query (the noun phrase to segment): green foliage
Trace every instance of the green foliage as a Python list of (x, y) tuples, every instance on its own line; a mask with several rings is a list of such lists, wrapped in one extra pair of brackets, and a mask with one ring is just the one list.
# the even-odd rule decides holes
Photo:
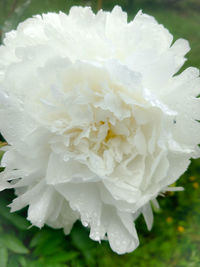
[(9, 223), (12, 223), (13, 225), (21, 230), (27, 230), (29, 226), (29, 224), (25, 218), (18, 215), (19, 214), (13, 213), (13, 214), (7, 211), (9, 210), (6, 208), (6, 204), (8, 204), (3, 200), (1, 200), (0, 205), (0, 213), (2, 217), (9, 221)]
[(2, 267), (6, 267), (7, 266), (8, 258), (8, 251), (6, 247), (0, 245), (0, 266)]
[(29, 252), (23, 244), (20, 239), (19, 240), (16, 236), (9, 234), (2, 234), (0, 238), (0, 242), (1, 246), (5, 246), (5, 248), (6, 248), (12, 252), (19, 254), (27, 254)]

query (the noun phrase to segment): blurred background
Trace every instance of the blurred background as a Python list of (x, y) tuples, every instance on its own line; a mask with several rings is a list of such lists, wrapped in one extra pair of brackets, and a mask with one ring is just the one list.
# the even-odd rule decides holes
[[(10, 191), (0, 192), (0, 267), (85, 267), (89, 266), (112, 267), (200, 267), (200, 165), (200, 160), (194, 160), (186, 173), (182, 176), (177, 185), (186, 188), (183, 192), (172, 192), (159, 199), (161, 209), (155, 213), (154, 224), (151, 233), (147, 230), (142, 217), (137, 220), (136, 225), (139, 233), (140, 245), (138, 249), (132, 253), (120, 256), (112, 252), (107, 242), (98, 243), (91, 241), (88, 237), (88, 230), (82, 227), (80, 223), (76, 224), (69, 236), (64, 236), (62, 230), (54, 230), (46, 227), (41, 230), (30, 226), (26, 219), (26, 209), (18, 213), (10, 214), (7, 206), (14, 197), (14, 193)], [(111, 10), (115, 5), (119, 5), (129, 14), (129, 21), (141, 9), (146, 13), (153, 15), (157, 20), (170, 30), (175, 39), (184, 38), (190, 41), (191, 51), (188, 55), (188, 60), (183, 68), (190, 66), (200, 67), (200, 0), (41, 0), (0, 0), (0, 41), (1, 43), (6, 32), (16, 28), (18, 23), (33, 15), (48, 12), (69, 11), (70, 7), (74, 5), (91, 6), (95, 12), (99, 9)], [(0, 136), (1, 141), (0, 146), (3, 146), (3, 140)]]

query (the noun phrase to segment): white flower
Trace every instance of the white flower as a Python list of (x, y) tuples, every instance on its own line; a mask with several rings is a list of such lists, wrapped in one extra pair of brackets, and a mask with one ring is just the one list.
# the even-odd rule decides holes
[(172, 45), (172, 35), (152, 17), (139, 12), (131, 23), (127, 23), (127, 14), (123, 12), (120, 7), (115, 7), (112, 12), (99, 11), (97, 15), (93, 14), (90, 8), (73, 7), (68, 15), (49, 13), (29, 19), (19, 25), (16, 31), (12, 31), (7, 34), (0, 49), (0, 130), (9, 145), (1, 163), (6, 168), (1, 174), (0, 189), (15, 188), (17, 197), (10, 206), (15, 211), (28, 205), (28, 218), (34, 226), (42, 227), (45, 223), (56, 228), (64, 228), (65, 234), (69, 233), (74, 222), (80, 218), (83, 225), (90, 227), (90, 238), (100, 241), (107, 238), (112, 249), (120, 254), (132, 251), (138, 246), (138, 239), (133, 221), (142, 213), (150, 230), (153, 220), (151, 204), (157, 205), (156, 198), (160, 193), (170, 190), (168, 186), (176, 181), (189, 165), (191, 159), (199, 156), (200, 125), (197, 121), (200, 117), (200, 101), (196, 97), (200, 91), (199, 70), (190, 67), (180, 74), (176, 74), (185, 61), (184, 55), (190, 50), (187, 40), (179, 39)]

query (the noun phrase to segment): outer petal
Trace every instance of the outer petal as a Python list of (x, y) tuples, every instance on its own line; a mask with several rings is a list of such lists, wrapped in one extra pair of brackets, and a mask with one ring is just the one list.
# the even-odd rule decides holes
[(119, 254), (122, 254), (133, 251), (135, 249), (136, 249), (139, 243), (137, 235), (134, 224), (132, 223), (131, 216), (130, 214), (126, 214), (120, 213), (119, 218), (117, 215), (114, 210), (109, 209), (108, 211), (107, 211), (109, 215), (108, 220), (107, 233), (109, 242), (112, 249)]

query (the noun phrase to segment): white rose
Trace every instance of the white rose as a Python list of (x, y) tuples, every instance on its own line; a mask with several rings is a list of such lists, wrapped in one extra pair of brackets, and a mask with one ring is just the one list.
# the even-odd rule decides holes
[(0, 130), (9, 145), (1, 163), (6, 168), (1, 174), (0, 189), (15, 188), (17, 197), (10, 206), (13, 212), (28, 205), (28, 218), (34, 226), (42, 227), (45, 223), (56, 228), (64, 228), (65, 234), (69, 233), (74, 222), (80, 218), (83, 225), (90, 227), (90, 237), (94, 240), (108, 239), (112, 249), (120, 254), (132, 251), (138, 246), (138, 238), (133, 221), (142, 213), (150, 230), (153, 220), (151, 204), (157, 205), (156, 198), (160, 193), (170, 190), (168, 186), (176, 181), (187, 168), (191, 158), (199, 156), (200, 125), (197, 121), (200, 117), (200, 102), (196, 97), (200, 91), (199, 71), (194, 68), (188, 68), (183, 73), (175, 75), (185, 61), (184, 55), (190, 50), (187, 40), (179, 39), (172, 46), (172, 35), (152, 17), (139, 12), (131, 23), (127, 23), (127, 14), (123, 12), (120, 7), (115, 7), (112, 12), (99, 11), (96, 16), (89, 8), (73, 7), (68, 15), (49, 13), (29, 19), (19, 25), (16, 31), (12, 31), (7, 34), (0, 49)]

